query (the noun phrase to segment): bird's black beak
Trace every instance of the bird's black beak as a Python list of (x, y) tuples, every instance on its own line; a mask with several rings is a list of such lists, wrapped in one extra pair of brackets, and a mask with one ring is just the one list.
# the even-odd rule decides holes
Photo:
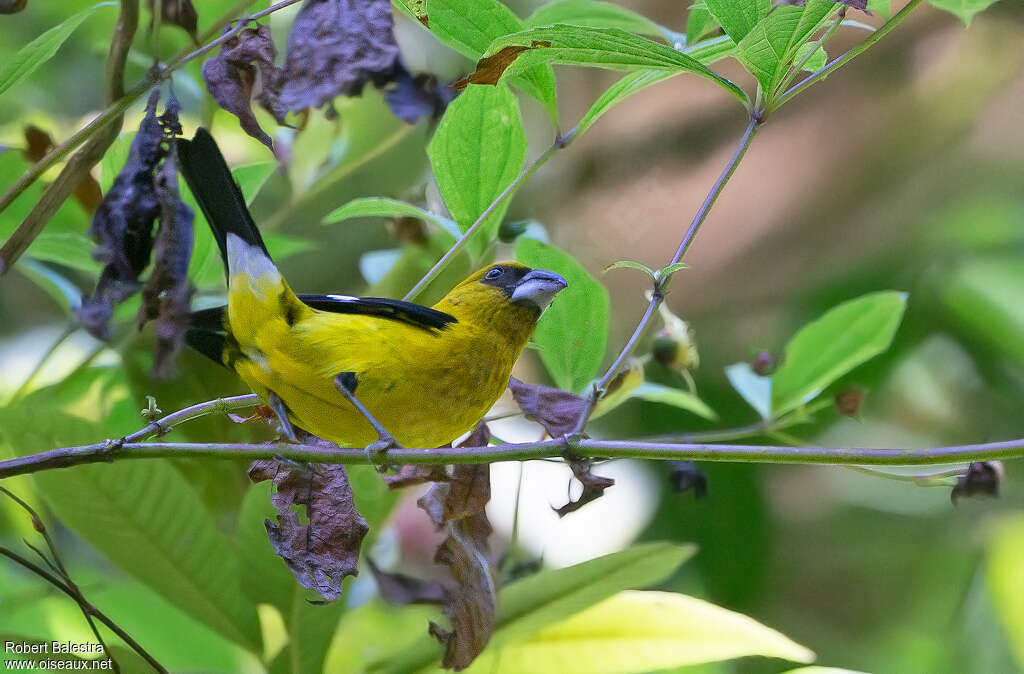
[(516, 285), (511, 295), (512, 303), (523, 303), (534, 306), (543, 311), (551, 302), (556, 294), (567, 287), (567, 282), (561, 275), (547, 270), (535, 269), (527, 273)]

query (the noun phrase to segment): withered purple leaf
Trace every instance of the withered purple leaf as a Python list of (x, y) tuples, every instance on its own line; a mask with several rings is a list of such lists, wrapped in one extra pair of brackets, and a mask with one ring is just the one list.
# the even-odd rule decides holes
[(155, 3), (159, 1), (161, 9), (161, 22), (182, 27), (191, 37), (196, 38), (198, 15), (190, 0), (148, 0), (148, 6), (152, 13)]
[(164, 378), (169, 376), (172, 364), (181, 346), (189, 322), (190, 306), (193, 289), (187, 276), (192, 253), (193, 237), (193, 211), (179, 198), (176, 149), (173, 145), (160, 168), (156, 180), (157, 192), (160, 203), (160, 225), (156, 235), (153, 253), (153, 269), (142, 291), (142, 301), (138, 317), (140, 327), (150, 320), (155, 320), (156, 346), (153, 370), (154, 376)]
[(589, 459), (577, 458), (569, 458), (567, 461), (575, 477), (583, 485), (583, 490), (579, 498), (572, 500), (558, 508), (553, 508), (560, 518), (578, 510), (587, 504), (602, 496), (605, 490), (614, 485), (614, 479), (591, 473), (592, 463)]
[(454, 99), (458, 92), (452, 87), (442, 83), (434, 75), (423, 73), (413, 76), (399, 62), (397, 66), (399, 70), (395, 76), (393, 87), (387, 91), (385, 99), (393, 114), (398, 118), (411, 124), (426, 116), (438, 119), (442, 116), (448, 104)]
[[(259, 25), (255, 28), (246, 28), (224, 43), (218, 53), (203, 64), (202, 75), (210, 94), (220, 106), (237, 117), (243, 130), (273, 150), (273, 140), (259, 125), (251, 106), (253, 98), (280, 123), (284, 122), (287, 110), (280, 101), (281, 71), (274, 63), (276, 51), (272, 41), (269, 26)], [(233, 29), (228, 25), (224, 32), (228, 32)]]
[(405, 574), (381, 571), (371, 559), (367, 559), (367, 563), (376, 582), (380, 596), (387, 602), (394, 605), (425, 604), (441, 604), (444, 600), (444, 590), (439, 582), (420, 579)]
[(584, 399), (572, 393), (553, 387), (525, 383), (511, 377), (508, 386), (517, 404), (527, 417), (541, 424), (553, 438), (559, 438), (571, 433), (575, 428), (586, 406)]
[(395, 78), (399, 49), (393, 33), (393, 17), (390, 0), (306, 0), (292, 26), (288, 40), (281, 100), (289, 110), (296, 111), (324, 105), (337, 96), (353, 96), (360, 94), (367, 81), (381, 86)]
[(90, 233), (98, 244), (92, 256), (105, 265), (92, 296), (84, 298), (78, 314), (83, 326), (92, 334), (101, 339), (109, 339), (109, 321), (113, 314), (113, 307), (139, 290), (139, 276), (148, 264), (152, 248), (154, 222), (160, 211), (160, 202), (155, 185), (154, 170), (164, 155), (162, 126), (155, 113), (160, 91), (155, 89), (149, 98), (145, 115), (131, 144), (126, 164), (103, 199), (93, 218)]
[[(305, 587), (316, 592), (326, 601), (333, 601), (341, 597), (343, 577), (356, 574), (361, 542), (370, 528), (356, 508), (344, 466), (331, 464), (304, 466), (272, 460), (259, 460), (250, 465), (249, 476), (253, 481), (272, 480), (276, 488), (270, 501), (278, 511), (276, 524), (267, 519), (266, 526), (271, 544), (275, 551), (286, 563), (298, 582)], [(298, 507), (304, 507), (308, 524), (302, 524), (297, 513)]]

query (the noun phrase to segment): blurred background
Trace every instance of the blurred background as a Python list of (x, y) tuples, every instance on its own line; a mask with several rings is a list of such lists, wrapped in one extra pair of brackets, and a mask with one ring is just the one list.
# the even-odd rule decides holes
[[(633, 400), (595, 425), (598, 435), (629, 437), (742, 426), (758, 419), (724, 376), (725, 366), (780, 349), (798, 328), (839, 302), (881, 288), (909, 291), (909, 308), (892, 349), (846, 377), (837, 390), (858, 386), (868, 393), (856, 419), (828, 410), (790, 433), (801, 441), (831, 445), (918, 447), (1009, 439), (1024, 435), (1020, 409), (1024, 380), (1024, 5), (1003, 0), (965, 29), (958, 19), (925, 5), (865, 55), (782, 109), (766, 123), (693, 245), (666, 301), (693, 328), (701, 357), (696, 386), (721, 419), (713, 424), (678, 409)], [(666, 465), (617, 462), (597, 469), (619, 480), (604, 498), (559, 521), (548, 506), (564, 503), (569, 474), (564, 466), (542, 463), (523, 466), (516, 556), (564, 566), (642, 540), (695, 541), (701, 551), (667, 586), (751, 615), (816, 651), (824, 664), (874, 672), (1010, 672), (1024, 670), (1024, 484), (1019, 464), (1008, 462), (1000, 499), (951, 502), (949, 487), (924, 487), (839, 468), (701, 464), (710, 484), (704, 499), (671, 491)], [(508, 220), (533, 220), (604, 283), (612, 295), (609, 363), (643, 311), (644, 277), (628, 271), (600, 272), (624, 257), (661, 267), (732, 151), (747, 122), (741, 109), (721, 90), (695, 77), (679, 76), (646, 89), (617, 107), (528, 181), (513, 203)], [(321, 226), (324, 214), (358, 196), (386, 196), (431, 203), (425, 147), (431, 123), (408, 126), (388, 114), (376, 90), (337, 104), (337, 119), (313, 112), (300, 131), (278, 129), (276, 137), (292, 147), (287, 168), (270, 168), (252, 207), (258, 223), (275, 234), (271, 247), (291, 285), (304, 291), (402, 295), (430, 264), (430, 245), (379, 217)], [(125, 323), (109, 350), (69, 327), (75, 287), (88, 292), (97, 268), (83, 242), (90, 218), (69, 199), (24, 262), (0, 281), (0, 400), (15, 406), (24, 393), (60, 383), (60, 391), (19, 410), (40, 426), (32, 451), (111, 436), (138, 427), (145, 394), (154, 394), (164, 412), (242, 389), (238, 382), (189, 352), (178, 359), (178, 378), (156, 383), (147, 374), (152, 334)], [(107, 8), (88, 19), (48, 64), (3, 96), (0, 112), (0, 190), (26, 170), (24, 127), (31, 124), (62, 140), (100, 109), (103, 64), (115, 11)], [(69, 532), (59, 528), (58, 541), (95, 604), (118, 604), (126, 621), (147, 616), (137, 636), (157, 641), (170, 630), (206, 647), (205, 660), (168, 650), (190, 671), (253, 669), (251, 659), (126, 575)], [(74, 606), (8, 564), (0, 563), (0, 633), (39, 630), (65, 634), (83, 629)], [(200, 123), (212, 127), (232, 165), (268, 164), (272, 155), (209, 101), (194, 63), (173, 78), (188, 134)], [(229, 535), (248, 485), (240, 465), (177, 462)], [(375, 554), (411, 568), (429, 562), (436, 540), (414, 503), (402, 501)], [(471, 65), (404, 16), (397, 16), (397, 33), (408, 68), (453, 80)], [(75, 0), (30, 1), (28, 12), (0, 17), (0, 60), (86, 3)], [(569, 129), (617, 75), (605, 71), (557, 68), (562, 127)], [(500, 537), (511, 535), (520, 465), (495, 466), (492, 517)], [(189, 44), (184, 32), (164, 29), (158, 46), (140, 29), (127, 80), (140, 78), (158, 49), (164, 58)], [(197, 230), (198, 302), (216, 302), (221, 278), (207, 232)], [(686, 2), (620, 0), (624, 5), (678, 31), (685, 25)], [(533, 158), (552, 142), (551, 126), (535, 100), (519, 96)], [(179, 439), (246, 439), (260, 432), (213, 419), (190, 426)], [(0, 542), (15, 543), (31, 529), (21, 512), (0, 501)], [(10, 234), (40, 194), (37, 186), (0, 216), (0, 241)], [(779, 661), (750, 659), (701, 671), (776, 672), (787, 668)], [(82, 365), (114, 369), (101, 406)], [(858, 28), (843, 28), (827, 49), (835, 55), (866, 37)], [(536, 439), (540, 427), (512, 421), (499, 434), (508, 440)], [(200, 4), (200, 29), (235, 3), (209, 0)], [(534, 354), (526, 355), (517, 376), (542, 383), (545, 375)], [(402, 244), (422, 247), (421, 259), (392, 269)], [(740, 65), (726, 59), (715, 68), (750, 88)], [(275, 13), (270, 23), (281, 40), (295, 11)], [(112, 159), (93, 173), (104, 188), (120, 166)], [(4, 485), (30, 498), (33, 484), (19, 477)], [(80, 438), (53, 418), (74, 415)], [(524, 0), (508, 4), (525, 17), (537, 4)], [(138, 126), (139, 106), (130, 110), (124, 130)], [(878, 16), (858, 15), (858, 20), (879, 26)]]

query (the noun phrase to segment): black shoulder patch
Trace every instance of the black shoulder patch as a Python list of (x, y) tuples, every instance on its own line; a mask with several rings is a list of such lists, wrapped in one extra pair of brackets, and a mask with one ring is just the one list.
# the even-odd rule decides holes
[(338, 295), (311, 295), (307, 294), (298, 296), (303, 303), (315, 309), (335, 313), (369, 315), (398, 320), (429, 330), (434, 329), (441, 330), (458, 320), (449, 314), (420, 305), (404, 301), (385, 298), (361, 298)]

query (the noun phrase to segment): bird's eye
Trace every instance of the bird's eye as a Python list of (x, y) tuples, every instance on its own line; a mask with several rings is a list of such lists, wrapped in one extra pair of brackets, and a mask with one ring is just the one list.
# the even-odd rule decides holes
[(502, 275), (503, 270), (499, 267), (495, 267), (487, 271), (484, 279), (491, 280), (496, 279)]

